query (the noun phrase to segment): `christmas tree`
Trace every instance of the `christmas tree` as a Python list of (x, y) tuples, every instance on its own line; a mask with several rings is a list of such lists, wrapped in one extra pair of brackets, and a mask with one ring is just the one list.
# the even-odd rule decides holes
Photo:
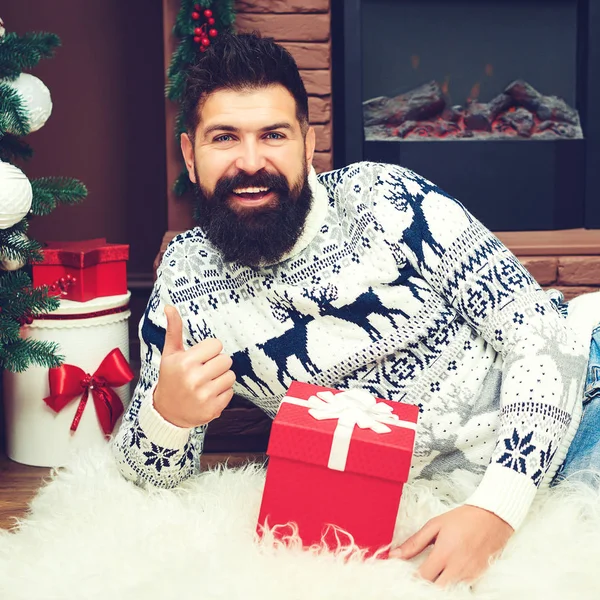
[[(233, 9), (233, 0), (182, 0), (177, 16), (173, 31), (174, 36), (180, 41), (172, 57), (167, 74), (168, 80), (166, 91), (167, 98), (176, 102), (180, 101), (184, 92), (186, 70), (189, 65), (193, 63), (198, 52), (204, 52), (221, 32), (232, 32), (235, 19), (235, 13)], [(192, 188), (187, 172), (182, 163), (182, 171), (174, 186), (175, 194), (180, 197)], [(180, 136), (185, 130), (181, 110), (176, 121), (175, 133), (178, 145)]]
[(61, 42), (56, 35), (49, 33), (28, 33), (20, 36), (14, 33), (7, 33), (0, 18), (0, 367), (15, 372), (23, 371), (32, 364), (53, 368), (62, 362), (56, 343), (21, 338), (21, 327), (32, 322), (35, 317), (55, 310), (59, 304), (58, 298), (49, 296), (47, 287), (33, 288), (29, 265), (42, 259), (41, 245), (26, 236), (31, 215), (47, 215), (59, 204), (75, 204), (88, 195), (85, 186), (77, 180), (63, 177), (46, 177), (30, 181), (21, 169), (12, 163), (25, 161), (33, 155), (32, 148), (21, 138), (42, 127), (50, 115), (52, 104), (49, 90), (37, 77), (23, 72), (36, 66), (42, 58), (51, 58)]

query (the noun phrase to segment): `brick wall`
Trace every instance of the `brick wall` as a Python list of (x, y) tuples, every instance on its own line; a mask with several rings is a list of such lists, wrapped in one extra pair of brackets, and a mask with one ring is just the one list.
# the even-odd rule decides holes
[(331, 81), (330, 7), (329, 0), (236, 0), (234, 5), (237, 13), (236, 24), (238, 32), (260, 31), (262, 35), (274, 38), (289, 50), (296, 60), (309, 96), (309, 110), (310, 120), (316, 131), (316, 151), (313, 163), (318, 173), (332, 168)]
[(579, 256), (518, 256), (520, 261), (544, 288), (552, 288), (561, 290), (567, 300), (584, 293), (600, 291), (600, 256), (593, 256), (581, 255)]
[(571, 230), (524, 232), (497, 232), (498, 237), (511, 250), (534, 277), (542, 287), (558, 289), (563, 292), (567, 300), (587, 292), (600, 291), (600, 230), (571, 229)]

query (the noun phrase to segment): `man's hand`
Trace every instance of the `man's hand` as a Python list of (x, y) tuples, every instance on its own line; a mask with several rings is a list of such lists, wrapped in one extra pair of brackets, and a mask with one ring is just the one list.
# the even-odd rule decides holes
[(223, 346), (218, 339), (206, 339), (186, 351), (182, 339), (183, 325), (178, 311), (173, 306), (167, 306), (164, 311), (167, 318), (167, 327), (164, 346), (162, 354), (158, 383), (154, 393), (154, 407), (164, 419), (179, 427), (190, 428), (205, 424), (218, 417), (232, 398), (235, 375), (230, 369), (233, 361), (230, 357), (221, 353)]
[(430, 545), (434, 545), (432, 551), (419, 568), (418, 573), (422, 578), (442, 586), (455, 583), (473, 581), (487, 569), (490, 560), (500, 554), (514, 530), (509, 524), (494, 514), (481, 508), (468, 505), (464, 505), (430, 520), (426, 525), (397, 548), (390, 552), (390, 556), (409, 560), (419, 554)]

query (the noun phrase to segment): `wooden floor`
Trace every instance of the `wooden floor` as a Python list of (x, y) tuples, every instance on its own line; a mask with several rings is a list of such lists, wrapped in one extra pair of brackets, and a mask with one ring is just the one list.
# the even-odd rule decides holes
[[(32, 467), (13, 462), (4, 455), (0, 453), (0, 528), (9, 529), (15, 526), (15, 517), (19, 518), (25, 516), (29, 503), (52, 470), (48, 468)], [(238, 466), (249, 461), (263, 461), (265, 457), (261, 454), (253, 454), (241, 453), (239, 454), (206, 454), (202, 456), (201, 464), (204, 468), (226, 462), (230, 466)]]

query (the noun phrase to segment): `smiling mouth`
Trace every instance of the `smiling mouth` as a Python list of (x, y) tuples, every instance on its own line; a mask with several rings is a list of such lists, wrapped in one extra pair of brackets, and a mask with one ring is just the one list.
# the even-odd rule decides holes
[(232, 196), (243, 204), (250, 205), (261, 205), (271, 200), (274, 193), (269, 187), (247, 187), (241, 188), (242, 187), (232, 190)]
[(238, 197), (245, 200), (260, 200), (267, 196), (272, 191), (266, 187), (247, 187), (245, 188), (238, 188), (233, 190), (233, 194)]

